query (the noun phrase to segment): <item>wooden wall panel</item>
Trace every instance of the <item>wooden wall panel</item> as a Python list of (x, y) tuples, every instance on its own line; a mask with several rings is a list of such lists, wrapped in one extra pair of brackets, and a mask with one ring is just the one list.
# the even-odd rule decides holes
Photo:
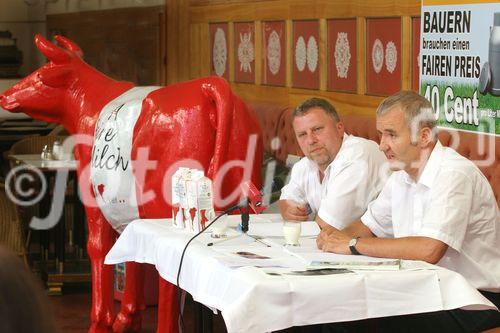
[[(340, 113), (356, 113), (372, 115), (383, 97), (366, 95), (365, 67), (366, 63), (366, 19), (373, 17), (402, 17), (402, 87), (411, 88), (411, 17), (420, 16), (421, 4), (420, 0), (375, 0), (371, 1), (361, 0), (262, 0), (167, 0), (167, 12), (171, 13), (171, 8), (175, 8), (175, 14), (170, 14), (176, 23), (167, 23), (168, 27), (172, 24), (177, 26), (175, 33), (168, 33), (167, 81), (173, 83), (210, 75), (209, 24), (215, 22), (229, 22), (229, 33), (231, 37), (234, 32), (231, 25), (235, 22), (255, 22), (255, 59), (256, 77), (255, 84), (240, 84), (231, 81), (234, 76), (234, 62), (230, 68), (230, 82), (236, 93), (248, 102), (260, 101), (289, 105), (296, 105), (308, 97), (317, 96), (325, 97), (334, 103)], [(348, 18), (356, 18), (357, 26), (357, 58), (358, 76), (356, 94), (326, 91), (327, 66), (326, 41), (327, 37), (326, 20), (330, 18)], [(292, 20), (317, 19), (320, 24), (320, 88), (316, 90), (291, 88), (291, 67)], [(274, 21), (285, 20), (287, 31), (285, 64), (287, 73), (285, 87), (262, 85), (262, 43), (258, 39), (262, 38), (262, 21)], [(229, 52), (234, 52), (234, 46), (230, 36)]]
[[(171, 40), (182, 39), (185, 47), (173, 49), (176, 61), (172, 63), (175, 76), (170, 73), (170, 61), (167, 67), (168, 82), (172, 83), (209, 75), (210, 71), (210, 58), (208, 31), (209, 24), (215, 22), (229, 22), (231, 36), (234, 32), (231, 27), (234, 22), (255, 22), (255, 56), (256, 79), (255, 84), (239, 84), (231, 81), (234, 73), (234, 61), (231, 59), (230, 74), (230, 82), (237, 93), (247, 102), (265, 102), (296, 105), (306, 98), (314, 96), (325, 97), (334, 103), (340, 113), (351, 113), (372, 114), (383, 97), (366, 95), (365, 63), (366, 41), (366, 19), (374, 17), (402, 17), (402, 87), (411, 88), (411, 17), (420, 16), (421, 4), (420, 0), (376, 0), (372, 1), (360, 0), (264, 0), (260, 1), (246, 0), (172, 0), (172, 6), (181, 8), (175, 20), (179, 21), (178, 35), (169, 34), (169, 48), (179, 45)], [(328, 58), (326, 46), (327, 35), (326, 22), (330, 18), (357, 18), (357, 62), (358, 76), (356, 94), (326, 91)], [(291, 56), (292, 20), (317, 19), (320, 25), (320, 86), (318, 90), (311, 90), (292, 88), (291, 75), (292, 61)], [(286, 56), (286, 87), (278, 87), (262, 85), (262, 41), (262, 21), (274, 21), (285, 20), (287, 29)], [(229, 53), (234, 51), (234, 45), (230, 45)], [(232, 44), (232, 36), (228, 39)]]
[[(134, 81), (140, 84), (156, 84), (173, 83), (210, 75), (209, 24), (215, 22), (229, 22), (228, 40), (230, 57), (229, 79), (236, 92), (249, 102), (264, 101), (294, 105), (311, 96), (322, 96), (332, 101), (342, 113), (360, 113), (371, 114), (383, 97), (367, 96), (365, 86), (366, 19), (373, 17), (402, 17), (402, 45), (402, 87), (411, 88), (411, 17), (420, 16), (420, 0), (310, 0), (187, 0), (168, 0), (165, 7), (134, 8), (70, 14), (50, 15), (47, 20), (48, 32), (62, 32), (80, 44), (86, 53), (86, 60), (109, 75), (116, 78)], [(326, 20), (330, 18), (342, 18), (355, 17), (357, 21), (357, 55), (358, 76), (356, 94), (326, 91), (327, 75)], [(291, 75), (292, 61), (291, 56), (292, 20), (317, 19), (320, 25), (320, 86), (318, 90), (292, 89)], [(285, 54), (286, 82), (285, 87), (262, 86), (262, 21), (285, 20), (287, 31)], [(255, 22), (255, 84), (238, 84), (233, 82), (235, 61), (234, 57), (233, 22)]]
[(222, 3), (218, 2), (210, 5), (193, 5), (189, 6), (190, 16), (190, 22), (225, 21), (245, 21), (250, 19), (259, 20), (296, 19), (329, 18), (351, 17), (362, 16), (401, 16), (405, 15), (416, 16), (420, 15), (420, 9), (421, 3), (417, 0), (375, 0), (371, 1), (361, 0), (313, 0), (309, 1), (305, 0), (278, 0), (272, 1), (246, 1)]
[(256, 21), (255, 24), (255, 63), (255, 84), (259, 85), (262, 81), (262, 68), (263, 64), (262, 59), (263, 55), (262, 50), (262, 22), (260, 21)]
[(62, 34), (75, 41), (83, 49), (85, 61), (114, 79), (131, 81), (140, 85), (158, 85), (164, 83), (166, 71), (164, 66), (165, 50), (165, 13), (164, 6), (159, 7), (129, 8), (51, 15), (47, 16), (47, 30), (49, 38), (55, 34)]
[(402, 89), (408, 90), (412, 89), (411, 74), (413, 61), (412, 60), (411, 45), (412, 47), (412, 24), (410, 16), (402, 16), (402, 55), (401, 59), (402, 65)]

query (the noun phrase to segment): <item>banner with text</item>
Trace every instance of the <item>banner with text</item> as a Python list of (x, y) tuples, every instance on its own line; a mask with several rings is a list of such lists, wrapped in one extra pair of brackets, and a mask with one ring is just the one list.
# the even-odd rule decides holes
[(472, 0), (467, 5), (461, 0), (459, 5), (452, 1), (424, 0), (421, 17), (420, 80), (420, 93), (432, 102), (439, 126), (473, 132), (500, 135), (500, 3)]

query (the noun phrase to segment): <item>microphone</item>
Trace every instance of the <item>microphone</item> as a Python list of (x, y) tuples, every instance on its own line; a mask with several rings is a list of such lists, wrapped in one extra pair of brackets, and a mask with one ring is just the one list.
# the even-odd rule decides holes
[(252, 182), (249, 180), (240, 184), (240, 188), (242, 192), (243, 198), (239, 203), (235, 205), (224, 211), (223, 215), (228, 214), (234, 211), (239, 209), (241, 213), (241, 217), (242, 221), (240, 227), (242, 232), (246, 233), (248, 231), (249, 211), (250, 207), (255, 214), (260, 214), (268, 207), (263, 204), (263, 195)]
[(255, 214), (261, 214), (268, 207), (264, 203), (262, 191), (259, 191), (254, 184), (250, 181), (244, 181), (240, 186), (243, 198), (235, 205), (226, 210), (226, 213), (230, 213), (238, 209), (242, 210), (250, 207)]
[(251, 181), (246, 181), (240, 185), (241, 191), (242, 189), (242, 193), (246, 198), (247, 204), (249, 205), (253, 212), (257, 214), (261, 214), (267, 207), (267, 206), (263, 204), (263, 196), (262, 194)]

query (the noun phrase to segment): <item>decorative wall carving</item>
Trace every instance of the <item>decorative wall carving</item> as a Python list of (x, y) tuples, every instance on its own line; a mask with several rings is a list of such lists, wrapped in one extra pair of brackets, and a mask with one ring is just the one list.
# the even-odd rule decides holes
[(262, 84), (284, 86), (286, 81), (286, 55), (285, 51), (286, 43), (286, 30), (285, 21), (269, 21), (265, 22), (262, 22), (262, 59), (263, 63), (262, 70)]
[(328, 20), (327, 25), (327, 48), (328, 52), (327, 56), (328, 66), (328, 82), (327, 86), (328, 90), (337, 91), (356, 92), (357, 86), (357, 33), (356, 18), (350, 19), (336, 19)]
[(319, 56), (319, 23), (317, 20), (311, 21), (293, 21), (293, 28), (292, 51), (292, 81), (293, 87), (299, 88), (318, 89), (319, 87), (319, 73), (320, 69)]
[(366, 30), (366, 90), (367, 94), (383, 95), (390, 95), (400, 90), (402, 86), (401, 66), (402, 62), (401, 35), (401, 18), (372, 18), (367, 19)]

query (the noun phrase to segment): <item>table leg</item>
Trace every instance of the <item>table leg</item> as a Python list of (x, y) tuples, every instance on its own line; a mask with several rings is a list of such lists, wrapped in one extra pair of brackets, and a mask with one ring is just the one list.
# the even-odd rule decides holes
[(86, 224), (84, 208), (79, 196), (78, 185), (76, 176), (73, 180), (74, 201), (73, 212), (74, 215), (73, 220), (73, 238), (75, 246), (76, 252), (78, 255), (78, 259), (82, 259), (85, 247), (86, 246), (85, 241), (85, 226)]
[(58, 247), (56, 251), (58, 260), (58, 265), (56, 268), (57, 271), (62, 274), (63, 273), (65, 258), (65, 239), (66, 241), (65, 232), (65, 226), (66, 220), (65, 222), (66, 209), (64, 204), (63, 206), (63, 210), (62, 215), (58, 223), (57, 229), (59, 242)]
[(196, 301), (197, 313), (197, 332), (204, 333), (212, 333), (213, 331), (213, 312), (208, 308), (202, 304), (197, 302)]
[(159, 283), (158, 314), (158, 322), (157, 333), (167, 333), (165, 332), (175, 333), (179, 332), (179, 296), (177, 287), (160, 277), (159, 278)]
[[(50, 238), (51, 230), (39, 230), (40, 235), (42, 248), (41, 260), (46, 266), (48, 262), (50, 254)], [(51, 196), (47, 193), (45, 193), (39, 205), (39, 217), (45, 217), (49, 214), (51, 205)], [(52, 179), (52, 175), (45, 175), (47, 183), (49, 189)]]

